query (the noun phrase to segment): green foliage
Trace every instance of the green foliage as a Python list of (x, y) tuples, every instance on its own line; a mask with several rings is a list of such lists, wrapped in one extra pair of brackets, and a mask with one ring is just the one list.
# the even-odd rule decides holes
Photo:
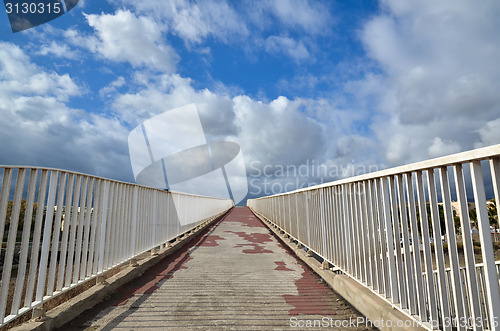
[(498, 214), (496, 206), (496, 203), (494, 199), (491, 199), (487, 206), (489, 220), (489, 224), (495, 228), (495, 231), (498, 227)]

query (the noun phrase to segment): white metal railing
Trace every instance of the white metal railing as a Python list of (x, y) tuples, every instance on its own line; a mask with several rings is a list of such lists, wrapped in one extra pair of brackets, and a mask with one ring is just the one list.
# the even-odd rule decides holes
[(144, 252), (163, 244), (203, 222), (219, 215), (233, 207), (233, 201), (159, 190), (132, 184), (61, 170), (42, 168), (0, 166), (0, 263), (2, 275), (0, 287), (0, 325), (4, 325), (13, 319), (49, 299), (99, 275), (112, 268)]
[[(488, 147), (333, 182), (291, 192), (250, 200), (246, 203), (255, 212), (277, 226), (321, 257), (383, 298), (427, 328), (453, 329), (500, 330), (499, 262), (495, 262), (495, 250), (498, 258), (499, 248), (494, 249), (489, 219), (486, 192), (492, 192), (498, 206), (500, 182), (500, 145)], [(473, 242), (469, 208), (476, 211), (479, 242)], [(474, 254), (474, 246), (480, 246), (480, 254)], [(457, 245), (456, 234), (461, 234), (462, 241)], [(498, 229), (498, 210), (495, 222)], [(454, 214), (452, 200), (457, 208)], [(431, 269), (433, 277), (426, 276)]]

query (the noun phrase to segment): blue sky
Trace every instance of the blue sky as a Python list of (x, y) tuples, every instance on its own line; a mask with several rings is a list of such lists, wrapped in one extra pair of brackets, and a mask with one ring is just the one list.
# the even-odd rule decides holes
[[(49, 23), (18, 33), (12, 34), (5, 11), (0, 12), (0, 164), (35, 165), (67, 169), (127, 181), (134, 181), (128, 153), (127, 138), (130, 130), (145, 120), (170, 109), (193, 103), (202, 104), (201, 114), (208, 137), (214, 140), (234, 140), (240, 144), (247, 169), (251, 196), (272, 193), (288, 184), (287, 189), (480, 147), (500, 143), (500, 95), (497, 91), (500, 79), (498, 56), (500, 52), (500, 3), (496, 1), (409, 1), (393, 0), (371, 1), (317, 1), (295, 0), (263, 1), (176, 1), (84, 0), (68, 13)], [(329, 175), (308, 173), (297, 181), (292, 170), (302, 166), (326, 166)], [(265, 192), (263, 186), (278, 183), (273, 191)], [(280, 169), (288, 166), (289, 174), (281, 174)]]

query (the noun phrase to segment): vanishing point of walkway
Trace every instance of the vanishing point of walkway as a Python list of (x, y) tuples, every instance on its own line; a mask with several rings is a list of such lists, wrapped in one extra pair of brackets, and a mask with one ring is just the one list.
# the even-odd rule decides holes
[[(312, 328), (306, 325), (318, 320), (331, 325), (339, 325), (340, 321), (354, 320), (361, 315), (329, 287), (280, 243), (257, 217), (247, 207), (236, 207), (228, 215), (178, 251), (147, 271), (142, 277), (122, 288), (110, 298), (85, 313), (62, 329), (67, 330), (146, 330), (150, 329), (163, 330), (187, 329), (202, 330), (246, 330), (329, 329), (328, 327)], [(335, 329), (365, 329), (340, 327)]]

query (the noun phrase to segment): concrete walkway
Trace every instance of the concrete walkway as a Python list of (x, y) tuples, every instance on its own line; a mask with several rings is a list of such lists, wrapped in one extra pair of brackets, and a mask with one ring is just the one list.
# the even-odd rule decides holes
[(352, 329), (368, 329), (363, 327), (355, 328), (347, 326), (347, 321), (362, 317), (337, 294), (332, 291), (309, 269), (285, 249), (263, 224), (247, 207), (236, 207), (221, 221), (205, 231), (202, 235), (146, 272), (142, 277), (122, 288), (111, 298), (85, 313), (61, 330), (109, 330), (113, 329), (136, 330), (154, 329), (159, 330), (191, 329), (196, 330), (269, 330), (330, 329), (330, 327), (306, 327), (314, 323), (318, 326), (337, 325), (339, 330)]

